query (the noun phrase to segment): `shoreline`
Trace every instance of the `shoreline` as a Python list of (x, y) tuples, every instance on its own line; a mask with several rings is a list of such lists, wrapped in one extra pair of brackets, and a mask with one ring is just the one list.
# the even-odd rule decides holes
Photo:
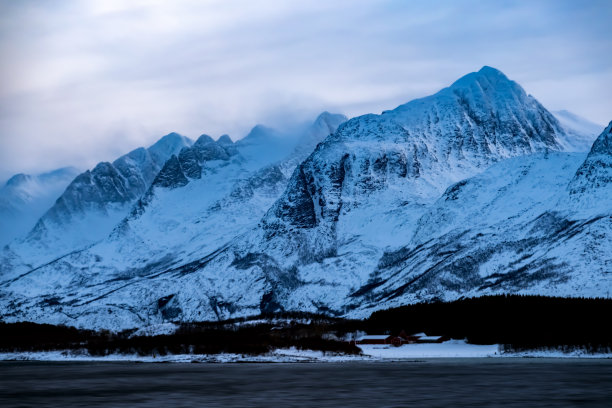
[(124, 362), (147, 363), (310, 363), (377, 362), (406, 362), (423, 360), (476, 359), (554, 359), (565, 360), (569, 359), (596, 360), (612, 359), (612, 353), (589, 353), (579, 350), (568, 353), (557, 351), (536, 350), (517, 352), (500, 352), (500, 345), (475, 345), (455, 340), (442, 343), (405, 345), (400, 347), (385, 345), (361, 345), (362, 355), (354, 355), (308, 350), (299, 350), (295, 348), (277, 349), (266, 354), (256, 355), (226, 353), (214, 354), (176, 354), (145, 356), (122, 354), (112, 354), (104, 356), (93, 356), (84, 351), (65, 350), (21, 352), (0, 352), (0, 361), (5, 362), (31, 361), (36, 362)]

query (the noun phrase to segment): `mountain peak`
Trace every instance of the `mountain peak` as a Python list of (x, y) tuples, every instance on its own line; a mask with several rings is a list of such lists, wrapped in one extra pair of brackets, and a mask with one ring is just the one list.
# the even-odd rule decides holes
[(271, 128), (261, 124), (256, 124), (251, 130), (247, 136), (247, 137), (253, 135), (259, 135), (259, 134), (272, 132), (275, 131)]
[(229, 135), (225, 134), (223, 135), (222, 135), (218, 138), (217, 143), (222, 144), (226, 144), (230, 145), (234, 143), (233, 142)]
[(193, 144), (192, 140), (175, 132), (173, 132), (164, 136), (147, 149), (154, 159), (159, 165), (161, 167), (172, 154), (177, 154), (184, 147), (189, 147)]
[(8, 187), (18, 185), (30, 179), (31, 177), (32, 176), (22, 173), (18, 173), (13, 176), (7, 181), (5, 185)]
[(277, 131), (275, 129), (259, 124), (252, 128), (250, 132), (241, 140), (241, 142), (250, 141), (259, 141), (266, 140), (270, 138), (275, 138), (279, 136)]
[(202, 146), (214, 142), (214, 139), (210, 136), (206, 134), (202, 134), (197, 140), (194, 145), (198, 146)]
[[(101, 172), (100, 173), (104, 172), (108, 172), (112, 171), (113, 167), (113, 166), (110, 162), (104, 161), (106, 162), (99, 162), (94, 168), (94, 169), (90, 171), (93, 173)], [(85, 171), (88, 172), (89, 170)]]
[(508, 91), (524, 93), (524, 90), (515, 82), (510, 80), (504, 73), (497, 69), (489, 66), (484, 66), (478, 71), (467, 74), (460, 78), (451, 85), (450, 89), (471, 88), (476, 85), (485, 92), (493, 91), (498, 93), (501, 91)]
[(490, 76), (500, 76), (506, 77), (501, 71), (493, 67), (485, 65), (477, 72), (483, 75)]
[(181, 134), (174, 132), (172, 132), (166, 135), (165, 135), (157, 141), (154, 145), (158, 144), (159, 143), (168, 144), (172, 144), (179, 143), (187, 139), (185, 136), (179, 135)]
[(163, 146), (177, 145), (183, 143), (191, 143), (190, 139), (180, 134), (175, 132), (170, 132), (172, 133), (167, 134), (162, 137), (149, 148), (165, 145)]
[[(474, 164), (482, 165), (510, 157), (544, 151), (562, 149), (561, 137), (565, 135), (557, 120), (534, 98), (526, 93), (519, 84), (509, 79), (500, 71), (485, 65), (480, 71), (467, 74), (456, 81), (450, 86), (430, 96), (413, 100), (390, 111), (382, 112), (386, 121), (381, 121), (375, 116), (364, 115), (359, 121), (351, 120), (346, 124), (355, 123), (344, 132), (371, 138), (375, 136), (382, 140), (394, 141), (413, 140), (414, 135), (431, 135), (439, 149), (436, 154), (448, 158), (451, 153), (455, 162), (467, 163), (466, 158)], [(356, 127), (364, 129), (356, 133)]]
[(347, 117), (345, 115), (337, 113), (331, 113), (328, 111), (323, 111), (323, 112), (319, 114), (315, 121), (315, 122), (320, 121), (328, 121), (333, 120), (339, 118), (344, 118), (344, 120), (347, 120)]
[(46, 183), (54, 183), (62, 179), (62, 185), (64, 179), (73, 179), (80, 171), (74, 167), (68, 166), (42, 173), (31, 175), (32, 174), (19, 173), (14, 175), (5, 182), (5, 187), (11, 187), (13, 188), (29, 181), (34, 181)]
[(342, 114), (335, 114), (325, 111), (318, 116), (314, 122), (315, 126), (324, 126), (336, 128), (342, 123), (348, 120), (346, 116)]

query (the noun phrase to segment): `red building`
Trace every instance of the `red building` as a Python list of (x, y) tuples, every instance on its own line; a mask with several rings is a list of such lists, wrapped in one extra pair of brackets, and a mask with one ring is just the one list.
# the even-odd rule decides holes
[(398, 337), (402, 339), (402, 343), (405, 344), (409, 344), (416, 343), (419, 338), (419, 335), (409, 335), (403, 330), (399, 333)]
[(394, 336), (388, 335), (366, 335), (356, 339), (355, 344), (392, 344), (392, 338), (394, 338)]

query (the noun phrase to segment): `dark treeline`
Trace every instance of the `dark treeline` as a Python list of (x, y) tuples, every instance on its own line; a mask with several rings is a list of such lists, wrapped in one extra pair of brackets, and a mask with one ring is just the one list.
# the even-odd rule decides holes
[[(115, 353), (154, 355), (187, 353), (206, 354), (224, 353), (259, 354), (278, 348), (292, 347), (330, 352), (358, 353), (359, 349), (349, 343), (336, 340), (328, 335), (335, 334), (338, 338), (359, 331), (375, 334), (397, 334), (403, 330), (409, 334), (421, 332), (457, 339), (464, 339), (473, 344), (503, 344), (506, 351), (517, 351), (539, 349), (553, 349), (569, 351), (577, 348), (592, 352), (610, 352), (612, 348), (612, 326), (608, 323), (612, 312), (612, 299), (559, 298), (509, 295), (464, 299), (451, 302), (422, 303), (376, 312), (367, 320), (351, 320), (307, 313), (288, 312), (214, 322), (182, 323), (173, 335), (134, 336), (135, 330), (119, 332), (81, 330), (69, 327), (29, 323), (0, 323), (0, 351), (85, 350), (94, 356)], [(264, 318), (267, 323), (255, 323), (248, 320)]]
[(552, 348), (568, 350), (577, 347), (592, 351), (609, 351), (612, 347), (612, 326), (609, 321), (612, 314), (612, 299), (560, 298), (537, 296), (506, 295), (464, 299), (446, 303), (441, 302), (417, 304), (376, 312), (367, 321), (367, 330), (376, 332), (387, 330), (392, 333), (403, 329), (409, 332), (425, 332), (429, 334), (442, 335), (457, 339), (464, 339), (473, 344), (504, 344), (506, 350), (519, 351), (533, 349)]
[(101, 356), (115, 353), (124, 354), (154, 355), (177, 354), (207, 354), (230, 353), (257, 355), (279, 348), (295, 347), (299, 349), (306, 349), (349, 354), (356, 354), (360, 352), (355, 346), (341, 341), (323, 338), (322, 333), (318, 328), (296, 323), (280, 326), (268, 324), (242, 325), (222, 323), (182, 323), (174, 334), (168, 335), (146, 336), (134, 336), (132, 330), (115, 333), (100, 331), (81, 330), (70, 327), (30, 323), (0, 323), (0, 351), (38, 351), (61, 350), (84, 350), (93, 355)]

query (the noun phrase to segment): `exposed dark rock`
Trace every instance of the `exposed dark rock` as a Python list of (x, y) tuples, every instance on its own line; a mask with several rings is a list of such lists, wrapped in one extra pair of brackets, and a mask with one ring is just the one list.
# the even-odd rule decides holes
[(189, 181), (183, 172), (181, 165), (177, 157), (174, 154), (166, 163), (163, 168), (153, 182), (153, 186), (158, 187), (170, 188), (174, 188), (181, 187), (189, 183)]

